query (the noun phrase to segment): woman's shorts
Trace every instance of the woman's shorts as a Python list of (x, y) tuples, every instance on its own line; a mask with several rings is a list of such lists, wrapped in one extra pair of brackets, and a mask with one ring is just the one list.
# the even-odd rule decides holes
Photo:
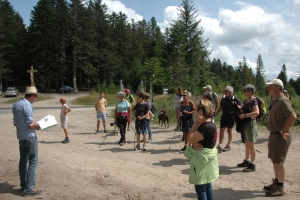
[(69, 116), (60, 116), (61, 126), (63, 129), (67, 129), (68, 117)]
[(273, 163), (280, 164), (284, 164), (285, 159), (290, 145), (291, 143), (292, 138), (291, 137), (291, 133), (290, 136), (286, 139), (285, 140), (279, 132), (274, 132), (269, 135), (268, 152), (268, 158), (270, 158)]
[(258, 131), (257, 121), (254, 119), (249, 122), (246, 122), (244, 125), (244, 130), (246, 138), (245, 141), (247, 142), (251, 142), (255, 143), (257, 141)]
[(135, 125), (136, 133), (139, 134), (146, 135), (147, 131), (146, 133), (146, 120), (137, 120), (136, 122), (135, 120)]

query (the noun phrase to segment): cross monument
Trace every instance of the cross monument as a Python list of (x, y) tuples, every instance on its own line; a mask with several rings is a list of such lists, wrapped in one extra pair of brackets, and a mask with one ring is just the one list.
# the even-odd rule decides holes
[(33, 67), (32, 65), (30, 70), (27, 70), (27, 73), (31, 73), (30, 74), (31, 85), (29, 86), (34, 86), (35, 85), (34, 82), (34, 78), (33, 73), (37, 72), (37, 70), (34, 70)]

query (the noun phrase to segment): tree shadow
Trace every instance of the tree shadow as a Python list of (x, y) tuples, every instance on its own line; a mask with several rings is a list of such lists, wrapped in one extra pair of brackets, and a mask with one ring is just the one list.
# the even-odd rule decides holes
[(166, 167), (170, 167), (176, 165), (186, 165), (190, 162), (186, 159), (182, 158), (183, 159), (175, 158), (177, 159), (165, 160), (160, 161), (157, 163), (153, 163), (153, 165), (158, 166)]
[(47, 142), (44, 140), (40, 141), (39, 142), (39, 143), (48, 144), (62, 143), (62, 141), (51, 141)]
[(20, 189), (14, 188), (18, 186), (14, 185), (9, 184), (6, 180), (6, 182), (0, 182), (0, 194), (8, 193), (18, 196), (23, 196), (23, 194)]
[[(223, 188), (221, 189), (213, 189), (214, 195), (214, 199), (227, 199), (234, 200), (247, 199), (251, 199), (265, 197), (265, 192), (263, 191), (258, 191), (240, 190), (234, 190), (230, 188)], [(183, 196), (187, 198), (190, 198), (197, 199), (197, 195), (196, 192), (194, 193), (184, 193)]]

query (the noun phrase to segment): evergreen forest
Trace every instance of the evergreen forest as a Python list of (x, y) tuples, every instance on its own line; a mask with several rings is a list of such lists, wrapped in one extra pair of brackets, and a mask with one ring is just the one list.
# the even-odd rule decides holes
[[(261, 95), (265, 95), (266, 91), (263, 59), (258, 51), (256, 63), (256, 71), (252, 71), (247, 62), (246, 54), (236, 66), (231, 66), (217, 58), (208, 59), (213, 50), (209, 49), (209, 38), (204, 38), (204, 30), (201, 26), (201, 20), (198, 20), (197, 11), (193, 0), (182, 0), (177, 19), (166, 29), (162, 31), (154, 16), (148, 21), (144, 20), (138, 21), (130, 20), (123, 12), (107, 14), (107, 6), (100, 0), (39, 0), (31, 12), (30, 25), (26, 27), (21, 16), (12, 6), (8, 0), (0, 0), (0, 90), (4, 89), (9, 86), (15, 86), (23, 89), (31, 83), (27, 71), (32, 66), (38, 72), (34, 74), (36, 87), (41, 91), (49, 91), (54, 90), (63, 85), (68, 85), (74, 88), (75, 92), (79, 90), (96, 90), (104, 87), (119, 86), (121, 79), (125, 87), (131, 88), (132, 91), (137, 91), (141, 86), (142, 80), (147, 91), (151, 81), (153, 85), (153, 92), (160, 95), (164, 88), (168, 88), (171, 93), (178, 85), (194, 93), (200, 93), (204, 85), (210, 84), (218, 94), (228, 85), (234, 86), (235, 91), (241, 91), (244, 85), (250, 83), (254, 84)], [(284, 64), (278, 76), (292, 95), (300, 95), (300, 78), (287, 80), (286, 69)]]

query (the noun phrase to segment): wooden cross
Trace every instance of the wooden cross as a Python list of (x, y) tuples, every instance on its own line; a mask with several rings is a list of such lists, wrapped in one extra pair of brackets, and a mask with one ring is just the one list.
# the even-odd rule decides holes
[(37, 72), (37, 70), (34, 70), (33, 67), (32, 65), (30, 70), (27, 70), (27, 73), (31, 73), (30, 74), (31, 85), (29, 86), (34, 86), (35, 85), (34, 82), (34, 78), (33, 73)]

